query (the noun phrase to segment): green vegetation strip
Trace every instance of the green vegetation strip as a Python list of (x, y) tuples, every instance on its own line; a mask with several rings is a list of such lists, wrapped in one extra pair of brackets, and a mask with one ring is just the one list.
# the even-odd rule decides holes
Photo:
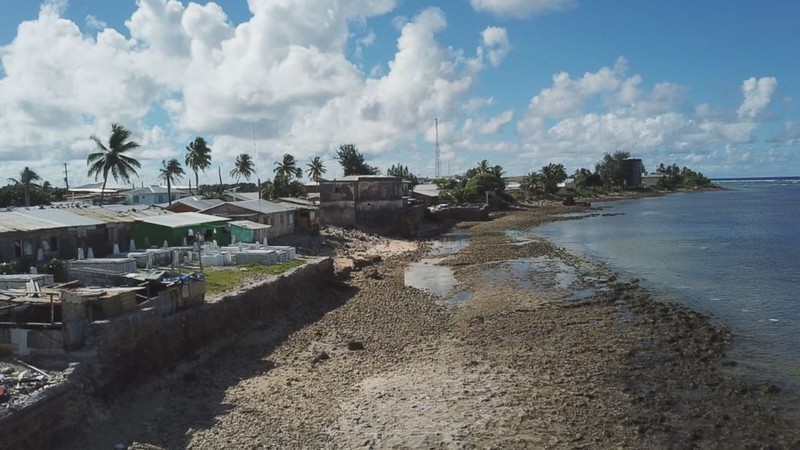
[(227, 292), (242, 286), (245, 281), (253, 281), (265, 278), (268, 276), (278, 275), (294, 268), (304, 265), (306, 261), (301, 258), (295, 260), (272, 265), (249, 264), (249, 265), (215, 269), (205, 271), (206, 295), (211, 296)]

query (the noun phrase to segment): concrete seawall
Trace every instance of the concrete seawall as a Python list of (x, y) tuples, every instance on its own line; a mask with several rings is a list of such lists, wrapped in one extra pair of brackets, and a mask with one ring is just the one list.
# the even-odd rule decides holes
[(112, 320), (91, 323), (84, 354), (79, 364), (67, 369), (65, 382), (44, 391), (40, 398), (21, 409), (0, 417), (1, 449), (38, 448), (52, 448), (59, 442), (62, 434), (75, 430), (97, 413), (92, 413), (92, 405), (111, 398), (126, 388), (155, 374), (167, 372), (196, 354), (200, 350), (281, 311), (303, 306), (319, 295), (333, 276), (333, 264), (331, 258), (320, 258), (272, 279), (264, 281), (195, 308), (162, 318), (155, 310), (147, 309)]

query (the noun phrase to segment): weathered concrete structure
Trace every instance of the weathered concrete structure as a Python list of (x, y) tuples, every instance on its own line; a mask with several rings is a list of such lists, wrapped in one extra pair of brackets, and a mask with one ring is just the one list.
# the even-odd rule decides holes
[(240, 331), (248, 326), (271, 317), (277, 312), (294, 308), (303, 308), (316, 298), (333, 277), (333, 266), (331, 258), (321, 258), (272, 279), (266, 280), (244, 291), (234, 292), (216, 301), (167, 316), (154, 309), (146, 309), (112, 319), (106, 323), (94, 322), (89, 325), (87, 344), (94, 352), (69, 368), (66, 382), (48, 389), (40, 398), (17, 411), (5, 411), (0, 417), (0, 427), (3, 431), (0, 450), (11, 449), (52, 448), (66, 432), (79, 429), (93, 414), (92, 410), (105, 398), (110, 398), (133, 383), (146, 379), (150, 375), (171, 370), (179, 362), (193, 356), (209, 356), (202, 349)]
[(364, 225), (382, 228), (387, 228), (407, 236), (415, 236), (417, 223), (424, 217), (424, 205), (410, 207), (408, 202), (409, 196), (408, 183), (396, 177), (372, 175), (347, 176), (335, 181), (320, 181), (320, 218), (323, 225), (348, 226)]
[(408, 194), (407, 184), (400, 179), (392, 176), (375, 176), (359, 175), (346, 177), (332, 181), (320, 181), (320, 212), (322, 222), (327, 225), (350, 226), (360, 223), (372, 223), (385, 220), (391, 214), (405, 207)]

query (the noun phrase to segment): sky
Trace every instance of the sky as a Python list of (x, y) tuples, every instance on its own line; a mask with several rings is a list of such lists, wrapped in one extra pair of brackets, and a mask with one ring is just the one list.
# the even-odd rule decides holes
[(524, 175), (551, 163), (562, 163), (570, 174), (579, 168), (593, 168), (606, 152), (627, 151), (652, 172), (659, 163), (685, 165), (710, 177), (800, 176), (800, 61), (800, 2), (793, 0), (515, 0), (233, 0), (216, 2), (161, 0), (65, 0), (37, 1), (0, 0), (0, 158), (3, 178), (16, 178), (26, 165), (55, 186), (64, 186), (65, 162), (71, 187), (96, 181), (87, 175), (86, 155), (96, 150), (91, 134), (107, 142), (113, 122), (125, 126), (141, 146), (131, 154), (143, 164), (131, 181), (137, 186), (155, 184), (163, 160), (185, 159), (186, 145), (199, 135), (212, 147), (212, 168), (200, 174), (200, 184), (217, 183), (219, 169), (226, 183), (236, 155), (246, 152), (255, 158), (258, 178), (271, 179), (275, 162), (289, 152), (305, 167), (310, 158), (321, 156), (330, 179), (344, 175), (334, 153), (341, 144), (353, 144), (381, 171), (400, 163), (420, 177), (434, 177), (438, 119), (440, 175), (463, 173), (483, 160), (503, 167), (507, 176)]

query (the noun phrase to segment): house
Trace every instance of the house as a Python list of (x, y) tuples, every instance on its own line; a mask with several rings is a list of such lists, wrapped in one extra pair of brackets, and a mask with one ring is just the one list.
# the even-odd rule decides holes
[(317, 229), (319, 226), (319, 219), (318, 194), (311, 194), (316, 196), (316, 198), (312, 198), (280, 197), (275, 201), (279, 204), (294, 209), (296, 213), (296, 228), (300, 230), (306, 230)]
[(191, 242), (197, 235), (202, 235), (205, 241), (216, 241), (220, 245), (228, 245), (231, 241), (230, 233), (227, 226), (228, 218), (193, 212), (188, 212), (138, 218), (131, 226), (131, 234), (137, 248), (149, 248), (153, 246), (160, 247), (165, 241), (168, 246), (181, 246)]
[(282, 235), (295, 233), (296, 215), (296, 209), (289, 206), (265, 200), (247, 200), (249, 201), (226, 202), (203, 211), (203, 214), (210, 214), (234, 220), (247, 220), (271, 226), (268, 232), (269, 239)]
[(169, 195), (166, 187), (158, 186), (149, 186), (129, 191), (125, 193), (128, 205), (154, 205), (170, 202), (170, 197), (173, 202), (189, 195), (188, 191), (176, 188), (171, 188)]
[(168, 211), (179, 213), (186, 212), (201, 212), (225, 202), (220, 199), (205, 199), (194, 196), (190, 196), (179, 199), (173, 202), (172, 205), (161, 205)]
[(260, 196), (259, 192), (237, 192), (237, 188), (233, 188), (235, 189), (226, 190), (222, 196), (225, 201), (232, 202), (244, 201), (255, 200), (259, 200)]
[(104, 222), (76, 214), (73, 211), (47, 208), (18, 208), (20, 209), (0, 211), (0, 261), (5, 262), (17, 261), (24, 267), (47, 261), (53, 258), (64, 259), (71, 259), (78, 257), (78, 249), (96, 246), (100, 251), (109, 241)]
[(231, 232), (232, 240), (236, 242), (251, 243), (265, 243), (265, 239), (268, 239), (268, 230), (272, 226), (246, 220), (241, 220), (239, 221), (233, 221), (229, 222)]
[(399, 231), (402, 235), (415, 235), (416, 225), (424, 217), (425, 205), (410, 207), (408, 183), (396, 177), (375, 175), (346, 176), (337, 180), (320, 182), (320, 219), (323, 224), (341, 226), (367, 225)]
[(653, 188), (658, 186), (659, 181), (667, 175), (660, 173), (652, 173), (650, 174), (645, 174), (641, 176), (641, 186)]
[(439, 203), (440, 188), (436, 184), (430, 183), (416, 185), (411, 193), (412, 197), (423, 202), (427, 206), (433, 206)]
[(4, 262), (17, 261), (26, 265), (45, 262), (51, 259), (75, 259), (78, 255), (78, 249), (84, 249), (84, 255), (88, 255), (90, 248), (92, 254), (98, 257), (103, 257), (127, 251), (131, 236), (130, 227), (137, 218), (171, 214), (160, 208), (147, 207), (138, 209), (124, 205), (112, 205), (94, 206), (81, 203), (61, 203), (56, 205), (31, 208), (22, 208), (0, 212), (0, 257)]
[(103, 203), (121, 203), (125, 201), (125, 193), (133, 189), (131, 186), (119, 185), (112, 181), (106, 183), (104, 188), (103, 182), (90, 183), (73, 187), (68, 189), (69, 194), (71, 201), (84, 201), (90, 203), (99, 204), (102, 196)]
[(131, 238), (131, 225), (140, 218), (165, 215), (171, 213), (161, 208), (153, 206), (119, 205), (106, 205), (93, 207), (77, 207), (69, 209), (72, 213), (103, 222), (106, 236), (105, 242), (92, 242), (94, 256), (101, 257), (130, 251), (129, 245)]

